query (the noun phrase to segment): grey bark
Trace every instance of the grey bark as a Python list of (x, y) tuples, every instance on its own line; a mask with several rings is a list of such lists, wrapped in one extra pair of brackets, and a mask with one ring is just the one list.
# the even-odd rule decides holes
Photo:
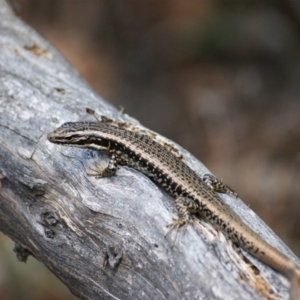
[[(173, 247), (174, 232), (165, 239), (166, 226), (176, 214), (172, 198), (138, 171), (120, 166), (115, 177), (96, 179), (85, 174), (94, 163), (106, 164), (108, 158), (105, 154), (94, 151), (59, 146), (47, 142), (47, 133), (66, 121), (93, 120), (85, 111), (86, 107), (96, 109), (99, 114), (121, 121), (130, 122), (139, 125), (137, 121), (120, 112), (94, 93), (79, 75), (52, 46), (28, 26), (14, 16), (4, 2), (0, 0), (0, 172), (4, 177), (0, 194), (0, 230), (15, 241), (17, 257), (23, 261), (30, 254), (43, 263), (68, 286), (72, 293), (83, 299), (256, 299), (274, 295), (287, 300), (289, 285), (288, 280), (254, 258), (234, 247), (223, 235), (201, 220), (195, 220), (195, 226), (189, 226), (186, 232), (180, 231)], [(224, 195), (223, 199), (255, 230), (259, 232), (266, 240), (298, 263), (299, 261), (265, 224), (240, 200)], [(176, 146), (183, 154), (189, 165), (201, 176), (208, 171), (201, 163), (180, 147)]]

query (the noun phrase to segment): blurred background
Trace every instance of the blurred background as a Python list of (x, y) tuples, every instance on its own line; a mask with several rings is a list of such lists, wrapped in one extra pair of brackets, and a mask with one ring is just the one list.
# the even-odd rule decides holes
[[(229, 0), (174, 0), (170, 1), (152, 0), (129, 0), (125, 1), (109, 0), (11, 0), (11, 4), (18, 15), (55, 45), (99, 94), (116, 106), (125, 108), (125, 112), (139, 120), (142, 124), (182, 145), (199, 159), (216, 175), (232, 187), (238, 194), (277, 234), (296, 254), (300, 256), (300, 51), (300, 1), (294, 0), (251, 1)], [(77, 299), (40, 264), (30, 257), (27, 264), (18, 263), (12, 250), (13, 242), (0, 234), (0, 295), (5, 295), (5, 300), (25, 299)]]

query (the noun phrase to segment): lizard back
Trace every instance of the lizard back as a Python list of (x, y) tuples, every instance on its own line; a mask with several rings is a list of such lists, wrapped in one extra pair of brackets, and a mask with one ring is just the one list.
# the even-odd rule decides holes
[[(240, 217), (225, 204), (217, 193), (208, 187), (206, 183), (184, 162), (163, 146), (146, 135), (130, 131), (126, 129), (104, 123), (88, 122), (77, 122), (73, 123), (69, 122), (64, 124), (56, 130), (48, 135), (48, 140), (54, 143), (103, 151), (115, 154), (117, 162), (122, 165), (126, 165), (140, 171), (160, 186), (170, 194), (175, 197), (187, 197), (197, 203), (199, 208), (197, 212), (214, 226), (222, 231), (235, 243), (246, 250), (253, 255), (270, 265), (270, 266), (288, 276), (294, 265), (292, 261), (265, 241), (248, 226), (242, 221)], [(300, 269), (295, 267), (297, 277), (300, 278)]]

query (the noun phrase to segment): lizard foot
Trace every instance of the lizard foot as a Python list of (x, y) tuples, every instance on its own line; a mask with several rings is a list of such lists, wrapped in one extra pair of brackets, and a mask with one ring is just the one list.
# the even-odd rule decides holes
[(175, 242), (176, 242), (177, 236), (179, 230), (183, 225), (184, 233), (187, 229), (187, 227), (189, 223), (189, 215), (187, 218), (183, 217), (175, 218), (173, 218), (172, 222), (167, 225), (168, 228), (169, 226), (169, 230), (166, 232), (165, 237), (167, 237), (171, 232), (171, 231), (175, 230), (175, 236), (172, 242), (172, 246), (174, 246)]
[(180, 197), (175, 200), (175, 206), (178, 212), (179, 216), (178, 218), (173, 218), (173, 221), (169, 224), (166, 226), (170, 228), (169, 229), (165, 235), (165, 238), (172, 230), (176, 230), (175, 233), (175, 237), (172, 243), (172, 247), (174, 245), (176, 240), (179, 229), (183, 226), (184, 228), (184, 232), (185, 232), (189, 223), (190, 219), (191, 213), (194, 213), (198, 211), (199, 207), (198, 203), (196, 203), (193, 199), (185, 197)]
[(227, 185), (223, 183), (222, 179), (219, 179), (211, 174), (206, 174), (203, 176), (203, 180), (210, 189), (216, 192), (220, 193), (224, 193), (226, 194), (236, 196), (234, 197), (238, 198), (238, 196), (236, 192), (231, 188)]

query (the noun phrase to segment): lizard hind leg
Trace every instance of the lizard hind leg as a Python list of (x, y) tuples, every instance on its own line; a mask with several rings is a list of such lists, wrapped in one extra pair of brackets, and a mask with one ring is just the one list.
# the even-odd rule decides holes
[(165, 235), (166, 238), (172, 230), (175, 230), (175, 236), (172, 245), (172, 247), (175, 243), (179, 229), (183, 226), (184, 228), (184, 233), (186, 230), (190, 220), (191, 214), (197, 212), (199, 209), (199, 204), (194, 201), (193, 199), (185, 197), (178, 197), (175, 201), (175, 206), (178, 212), (179, 217), (177, 218), (173, 218), (172, 222), (166, 226), (170, 228), (169, 229)]
[(205, 174), (202, 179), (203, 179), (204, 183), (212, 190), (219, 193), (224, 193), (226, 194), (236, 196), (234, 197), (238, 198), (238, 196), (236, 192), (227, 185), (223, 183), (222, 179), (219, 179), (214, 176), (215, 175), (209, 174)]

